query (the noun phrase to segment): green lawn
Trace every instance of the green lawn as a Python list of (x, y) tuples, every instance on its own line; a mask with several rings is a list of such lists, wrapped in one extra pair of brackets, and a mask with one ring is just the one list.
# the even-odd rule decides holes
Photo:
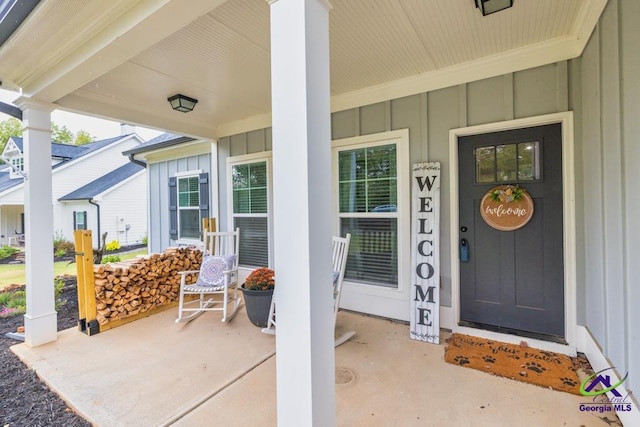
[[(0, 289), (12, 284), (25, 284), (25, 264), (2, 264), (0, 267)], [(74, 263), (69, 264), (68, 261), (54, 263), (54, 276), (65, 274), (76, 275), (76, 264)], [(141, 249), (136, 251), (122, 254), (118, 254), (123, 261), (132, 259), (139, 255), (147, 255), (147, 249)]]

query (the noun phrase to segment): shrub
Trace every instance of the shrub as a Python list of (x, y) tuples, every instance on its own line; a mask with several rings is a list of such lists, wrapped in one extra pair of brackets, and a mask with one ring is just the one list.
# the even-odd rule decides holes
[(146, 234), (142, 236), (140, 240), (142, 244), (147, 245), (148, 245), (148, 237)]
[(120, 262), (121, 260), (121, 258), (117, 255), (107, 255), (102, 258), (101, 264), (105, 264), (113, 262)]
[(9, 257), (18, 252), (20, 251), (16, 248), (9, 246), (0, 246), (0, 259), (4, 259)]
[(115, 251), (121, 248), (121, 247), (119, 242), (114, 240), (106, 244), (105, 248), (107, 252), (111, 251)]
[[(18, 287), (20, 288), (6, 291), (0, 292), (0, 318), (23, 314), (26, 312), (26, 292), (23, 287)], [(65, 285), (63, 281), (58, 279), (54, 279), (55, 310), (59, 310), (67, 301), (60, 298)]]
[(26, 294), (25, 290), (15, 290), (3, 292), (0, 293), (0, 306), (4, 306), (0, 310), (0, 317), (6, 317), (20, 314), (24, 314), (26, 311)]
[(67, 300), (65, 300), (61, 299), (61, 295), (64, 289), (65, 283), (65, 282), (57, 278), (54, 278), (54, 285), (55, 303), (55, 307), (56, 311), (60, 311), (59, 310), (65, 303), (66, 305)]
[(75, 246), (73, 242), (67, 240), (55, 238), (53, 242), (53, 251), (55, 256), (60, 257), (70, 254), (73, 254), (75, 250)]

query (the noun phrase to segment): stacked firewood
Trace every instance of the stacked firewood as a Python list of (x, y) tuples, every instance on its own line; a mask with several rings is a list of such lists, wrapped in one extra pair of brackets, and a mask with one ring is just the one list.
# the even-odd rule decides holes
[[(202, 252), (192, 248), (170, 248), (159, 254), (154, 254), (128, 262), (113, 263), (94, 266), (97, 319), (101, 325), (151, 310), (178, 300), (179, 296), (180, 278), (178, 271), (199, 270), (202, 259)], [(187, 275), (187, 283), (195, 283), (197, 274)]]

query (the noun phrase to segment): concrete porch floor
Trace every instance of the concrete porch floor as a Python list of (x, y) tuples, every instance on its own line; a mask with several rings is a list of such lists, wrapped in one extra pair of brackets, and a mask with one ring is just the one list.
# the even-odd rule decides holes
[[(275, 337), (263, 334), (249, 322), (243, 309), (230, 324), (220, 323), (218, 313), (207, 313), (187, 324), (174, 324), (175, 310), (169, 310), (91, 337), (72, 329), (60, 332), (56, 342), (34, 348), (21, 344), (11, 347), (15, 353), (87, 420), (98, 426), (276, 426), (275, 373)], [(579, 412), (579, 405), (585, 398), (490, 375), (482, 372), (449, 364), (444, 361), (444, 344), (434, 345), (408, 339), (408, 325), (342, 311), (338, 316), (337, 335), (346, 330), (356, 330), (356, 336), (336, 349), (336, 393), (338, 426), (605, 426), (600, 414)]]

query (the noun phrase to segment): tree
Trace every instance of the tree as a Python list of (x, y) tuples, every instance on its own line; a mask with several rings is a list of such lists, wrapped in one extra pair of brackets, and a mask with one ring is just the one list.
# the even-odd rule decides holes
[(0, 122), (0, 154), (4, 149), (5, 145), (10, 137), (18, 137), (22, 136), (22, 121), (12, 117), (8, 119)]
[[(55, 123), (52, 123), (51, 128), (51, 138), (53, 142), (75, 145), (83, 145), (95, 141), (95, 137), (91, 136), (86, 130), (79, 130), (75, 135), (65, 126), (61, 127)], [(8, 119), (0, 122), (0, 154), (4, 149), (5, 145), (10, 137), (22, 137), (22, 121), (12, 117)]]
[(73, 144), (74, 136), (72, 132), (64, 125), (60, 128), (56, 123), (52, 123), (51, 128), (51, 139), (53, 142), (67, 144)]
[(79, 146), (79, 145), (83, 145), (92, 142), (94, 142), (96, 138), (90, 135), (87, 131), (83, 130), (79, 130), (76, 135), (73, 144)]

